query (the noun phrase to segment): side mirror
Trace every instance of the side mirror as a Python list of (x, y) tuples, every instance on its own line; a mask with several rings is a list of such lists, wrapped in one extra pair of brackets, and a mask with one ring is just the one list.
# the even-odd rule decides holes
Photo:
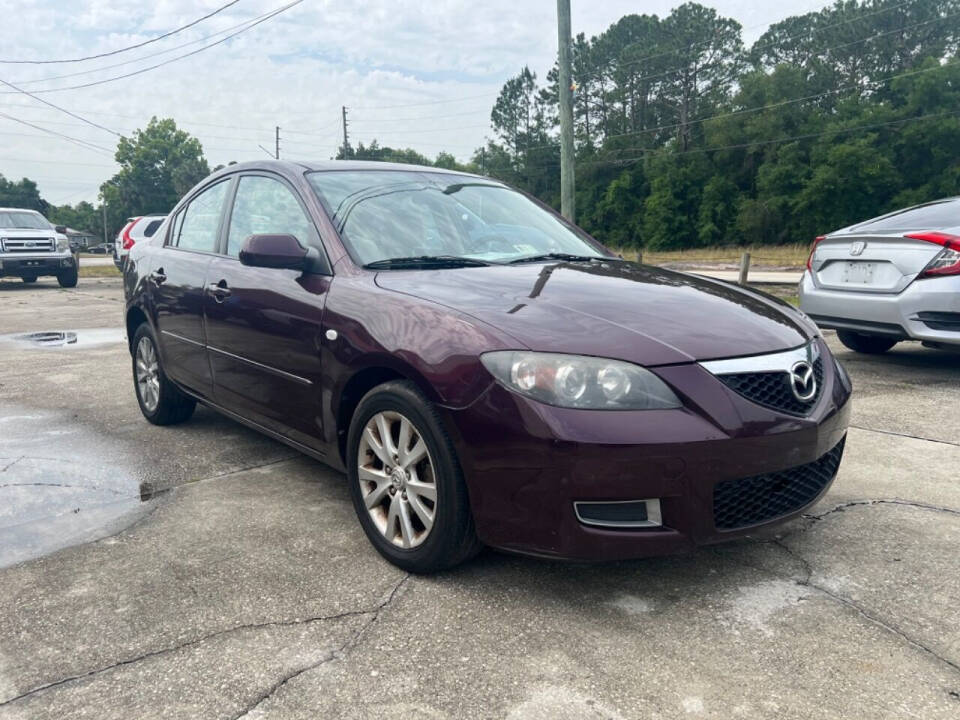
[(62, 225), (59, 225), (55, 226), (55, 231), (59, 234), (66, 234), (67, 230), (67, 227)]
[(310, 264), (309, 259), (310, 251), (302, 246), (294, 235), (284, 234), (264, 234), (248, 236), (243, 244), (239, 253), (239, 260), (244, 266), (280, 269), (306, 270)]

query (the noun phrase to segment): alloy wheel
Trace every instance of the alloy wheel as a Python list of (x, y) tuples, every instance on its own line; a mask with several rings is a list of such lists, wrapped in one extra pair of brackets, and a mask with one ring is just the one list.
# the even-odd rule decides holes
[(141, 338), (137, 346), (136, 357), (136, 379), (139, 396), (144, 406), (149, 413), (153, 413), (158, 408), (160, 387), (159, 380), (159, 364), (154, 346), (150, 338), (145, 336)]
[(422, 434), (409, 418), (395, 411), (383, 411), (375, 414), (368, 420), (361, 436), (358, 451), (358, 475), (363, 502), (375, 526), (388, 541), (401, 548), (408, 549), (419, 546), (427, 539), (433, 526), (437, 508), (437, 489), (434, 464)]

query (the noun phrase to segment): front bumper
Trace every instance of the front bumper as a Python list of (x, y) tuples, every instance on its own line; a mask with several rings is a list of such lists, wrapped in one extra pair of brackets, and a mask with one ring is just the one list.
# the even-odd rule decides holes
[(49, 253), (33, 255), (19, 255), (13, 256), (8, 254), (0, 255), (0, 277), (9, 276), (15, 277), (55, 275), (59, 273), (76, 267), (77, 263), (76, 257), (71, 253)]
[[(808, 418), (790, 417), (752, 403), (729, 389), (698, 364), (653, 369), (684, 397), (684, 409), (656, 411), (590, 411), (556, 408), (530, 401), (495, 384), (469, 408), (446, 411), (463, 466), (478, 535), (487, 545), (529, 554), (587, 560), (614, 560), (675, 553), (745, 535), (796, 516), (820, 497), (832, 480), (800, 507), (760, 523), (731, 530), (716, 527), (713, 489), (721, 482), (770, 474), (816, 462), (843, 443), (849, 419), (849, 394), (838, 379), (833, 362), (825, 363), (824, 393)], [(659, 498), (662, 526), (613, 530), (586, 525), (576, 517), (575, 502), (620, 501)]]
[(916, 280), (899, 293), (893, 294), (827, 290), (816, 286), (809, 272), (805, 272), (799, 287), (800, 308), (822, 328), (845, 329), (864, 333), (944, 344), (960, 344), (960, 328), (943, 330), (943, 324), (929, 321), (943, 313), (960, 318), (960, 276), (948, 276)]

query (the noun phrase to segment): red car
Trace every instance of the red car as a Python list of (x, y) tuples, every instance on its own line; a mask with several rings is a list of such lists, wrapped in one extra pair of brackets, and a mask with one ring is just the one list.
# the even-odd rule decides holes
[(158, 425), (186, 421), (198, 401), (346, 472), (359, 520), (373, 545), (391, 562), (415, 572), (437, 571), (467, 559), (484, 545), (547, 557), (617, 559), (675, 552), (736, 537), (796, 516), (826, 492), (841, 461), (849, 414), (850, 381), (809, 319), (785, 303), (742, 287), (624, 261), (540, 203), (492, 179), (431, 168), (360, 162), (303, 163), (270, 161), (229, 166), (206, 179), (181, 200), (157, 236), (133, 246), (125, 270), (126, 316), (137, 398), (145, 418)]

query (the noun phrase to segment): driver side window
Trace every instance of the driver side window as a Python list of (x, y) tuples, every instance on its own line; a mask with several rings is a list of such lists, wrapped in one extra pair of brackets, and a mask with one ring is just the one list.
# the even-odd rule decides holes
[(315, 232), (311, 223), (292, 191), (280, 181), (262, 176), (244, 176), (239, 180), (230, 221), (227, 248), (227, 255), (237, 257), (244, 241), (251, 235), (264, 234), (291, 234), (305, 246), (313, 245)]

